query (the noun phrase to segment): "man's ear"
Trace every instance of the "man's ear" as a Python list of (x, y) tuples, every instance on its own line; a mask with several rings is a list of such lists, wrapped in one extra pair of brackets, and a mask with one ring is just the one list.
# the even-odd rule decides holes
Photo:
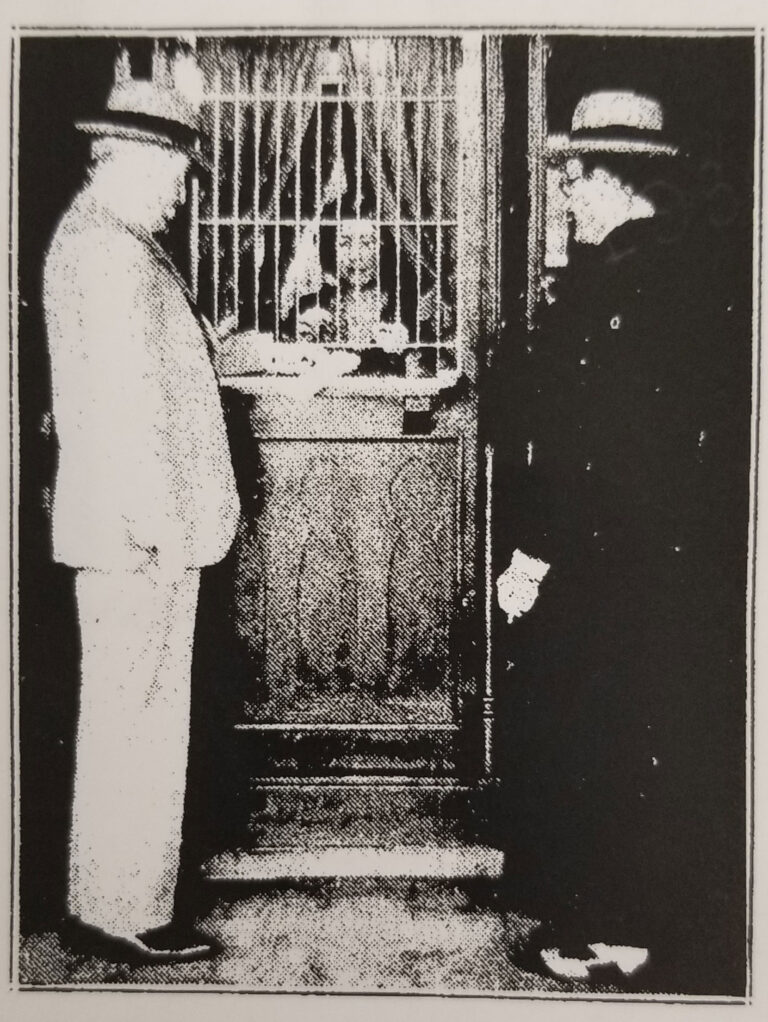
[(570, 157), (565, 163), (563, 167), (563, 173), (567, 181), (574, 181), (583, 177), (585, 172), (584, 161), (579, 157)]

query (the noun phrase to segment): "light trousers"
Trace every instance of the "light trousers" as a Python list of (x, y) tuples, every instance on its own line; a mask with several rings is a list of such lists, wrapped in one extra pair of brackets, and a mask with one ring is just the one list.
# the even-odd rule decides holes
[(179, 862), (189, 734), (192, 648), (200, 569), (165, 569), (155, 566), (136, 572), (79, 570), (76, 575), (76, 592), (82, 650), (80, 702), (70, 840), (68, 907), (71, 915), (117, 936), (130, 936), (171, 922)]

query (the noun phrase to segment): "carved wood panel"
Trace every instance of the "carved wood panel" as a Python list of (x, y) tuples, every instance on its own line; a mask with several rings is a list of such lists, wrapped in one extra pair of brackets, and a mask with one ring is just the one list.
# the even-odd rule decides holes
[(363, 722), (437, 722), (453, 720), (453, 682), (450, 669), (450, 631), (456, 597), (458, 499), (460, 491), (458, 443), (454, 438), (393, 441), (301, 440), (260, 440), (263, 496), (261, 513), (239, 537), (236, 623), (253, 661), (253, 687), (247, 695), (247, 717), (257, 720)]

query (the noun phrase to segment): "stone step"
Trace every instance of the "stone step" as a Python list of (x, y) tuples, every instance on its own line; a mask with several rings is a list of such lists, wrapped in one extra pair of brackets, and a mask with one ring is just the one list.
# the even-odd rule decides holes
[(477, 840), (478, 832), (473, 806), (473, 792), (463, 789), (364, 784), (262, 787), (260, 780), (253, 780), (249, 801), (246, 845), (256, 849), (264, 847), (298, 849), (333, 847), (341, 845), (442, 845), (447, 843)]
[(246, 725), (239, 725), (236, 731), (243, 758), (248, 763), (252, 775), (283, 775), (287, 777), (314, 775), (336, 776), (352, 773), (376, 775), (389, 774), (410, 774), (414, 776), (439, 778), (455, 773), (457, 766), (456, 732), (361, 730), (335, 728), (327, 731), (294, 727), (270, 730), (252, 729)]
[(269, 849), (228, 851), (212, 857), (202, 866), (205, 879), (221, 881), (288, 881), (311, 877), (395, 877), (460, 879), (469, 878), (492, 878), (502, 876), (503, 852), (487, 846), (462, 844), (426, 845), (394, 845), (386, 847), (344, 845), (319, 849)]

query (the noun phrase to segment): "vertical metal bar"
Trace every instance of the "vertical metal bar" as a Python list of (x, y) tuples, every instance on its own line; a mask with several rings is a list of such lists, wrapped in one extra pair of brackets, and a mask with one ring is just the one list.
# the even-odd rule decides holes
[[(294, 236), (293, 257), (295, 266), (299, 242), (301, 211), (301, 121), (303, 100), (302, 95), (302, 83), (298, 82), (298, 94), (294, 101), (295, 116), (294, 121), (294, 150), (295, 168), (294, 177), (295, 183), (294, 194)], [(299, 292), (298, 281), (294, 274), (294, 340), (298, 340), (299, 300)]]
[(463, 433), (459, 433), (457, 448), (457, 488), (456, 545), (456, 583), (460, 590), (464, 583), (465, 565), (464, 556), (465, 508), (465, 467), (467, 458), (465, 450), (466, 438)]
[(236, 324), (239, 325), (240, 254), (240, 168), (241, 124), (240, 80), (241, 72), (240, 60), (235, 58), (234, 75), (233, 115), (234, 119), (233, 142), (233, 263), (234, 307), (232, 311), (236, 318)]
[(254, 272), (253, 284), (254, 290), (254, 327), (258, 332), (260, 325), (259, 307), (260, 295), (260, 273), (261, 267), (259, 257), (260, 243), (260, 204), (261, 182), (260, 152), (261, 146), (261, 81), (260, 72), (254, 59), (253, 66), (253, 89), (254, 153), (254, 189), (253, 212), (253, 238)]
[(545, 152), (547, 133), (545, 80), (546, 75), (547, 47), (543, 36), (537, 35), (529, 42), (528, 65), (528, 161), (529, 183), (529, 220), (528, 225), (526, 319), (528, 329), (532, 331), (543, 267), (546, 165)]
[[(322, 115), (323, 111), (322, 88), (318, 82), (316, 137), (315, 172), (315, 212), (317, 227), (317, 265), (321, 267), (321, 237), (322, 233), (321, 224), (322, 150)], [(315, 298), (315, 308), (319, 310), (320, 300), (320, 288), (318, 287)]]
[(194, 174), (191, 179), (190, 242), (190, 250), (189, 254), (190, 266), (190, 288), (194, 301), (197, 302), (199, 289), (199, 254), (200, 212), (199, 208), (200, 200), (199, 178)]
[(464, 334), (464, 280), (463, 275), (464, 233), (464, 208), (463, 185), (464, 153), (464, 132), (461, 128), (461, 117), (460, 102), (467, 103), (467, 98), (461, 95), (458, 76), (455, 79), (454, 104), (457, 131), (459, 138), (459, 150), (457, 154), (457, 202), (455, 236), (456, 268), (456, 304), (457, 370), (462, 371), (464, 347), (471, 340)]
[(479, 311), (482, 288), (482, 244), (486, 212), (485, 205), (483, 167), (485, 158), (483, 132), (483, 66), (482, 33), (473, 31), (462, 36), (461, 66), (457, 68), (455, 96), (459, 145), (458, 162), (457, 257), (457, 335), (460, 341), (457, 351), (457, 368), (472, 380), (476, 379), (477, 357), (471, 341), (479, 335), (480, 325)]
[[(361, 189), (362, 161), (362, 102), (360, 77), (358, 72), (357, 81), (357, 93), (355, 110), (356, 118), (355, 145), (356, 167), (356, 197), (355, 204), (357, 256), (355, 262), (355, 321), (356, 329), (359, 334), (360, 328), (360, 232), (362, 194)], [(359, 335), (355, 342), (358, 346), (361, 342)], [(352, 343), (352, 339), (348, 337), (348, 343)]]
[(440, 55), (438, 79), (438, 100), (436, 105), (437, 115), (437, 149), (436, 168), (437, 172), (436, 193), (437, 206), (436, 215), (436, 273), (435, 296), (435, 330), (437, 346), (436, 363), (438, 370), (440, 366), (440, 347), (442, 340), (442, 238), (443, 202), (442, 187), (443, 165), (444, 127), (444, 109), (443, 94), (444, 86), (443, 63), (445, 56), (445, 42), (443, 42)]
[(485, 617), (486, 638), (485, 681), (483, 701), (483, 727), (484, 753), (483, 772), (486, 777), (490, 777), (493, 772), (493, 717), (492, 646), (493, 568), (492, 533), (493, 452), (492, 446), (488, 443), (485, 447), (486, 488), (485, 501)]
[(501, 280), (500, 276), (501, 258), (501, 136), (503, 125), (503, 92), (500, 86), (502, 80), (501, 61), (501, 38), (495, 34), (484, 38), (485, 62), (485, 143), (486, 160), (484, 180), (486, 234), (488, 241), (484, 251), (482, 274), (481, 312), (486, 336), (498, 336), (500, 331), (501, 301)]
[(419, 72), (416, 91), (416, 209), (415, 213), (416, 237), (416, 338), (417, 345), (421, 340), (421, 301), (422, 279), (422, 177), (423, 141), (422, 137), (423, 119), (422, 76)]
[(341, 340), (340, 330), (341, 300), (341, 281), (339, 269), (339, 257), (341, 222), (341, 174), (342, 148), (341, 144), (342, 136), (342, 107), (340, 91), (337, 97), (335, 133), (335, 159), (334, 166), (336, 190), (336, 275), (337, 281), (335, 311), (335, 336), (334, 341), (337, 345)]
[(282, 133), (283, 111), (282, 86), (282, 67), (277, 72), (276, 99), (276, 161), (275, 182), (274, 243), (273, 247), (274, 259), (273, 303), (274, 309), (274, 340), (279, 341), (281, 310), (279, 275), (280, 269), (280, 230), (281, 208), (282, 174)]
[(402, 156), (403, 110), (402, 83), (398, 66), (397, 73), (397, 91), (396, 95), (397, 121), (396, 181), (395, 194), (395, 238), (396, 260), (396, 315), (397, 321), (401, 321), (401, 222)]
[(212, 309), (214, 326), (219, 323), (219, 213), (219, 191), (221, 148), (221, 50), (217, 48), (217, 59), (214, 78), (214, 85), (215, 95), (213, 101), (214, 106), (212, 200), (212, 252), (213, 300)]
[(382, 221), (382, 205), (381, 201), (382, 187), (382, 166), (383, 152), (382, 129), (384, 94), (381, 76), (377, 80), (377, 136), (376, 175), (376, 249), (377, 271), (376, 281), (377, 291), (377, 308), (381, 310), (382, 304), (381, 271)]

